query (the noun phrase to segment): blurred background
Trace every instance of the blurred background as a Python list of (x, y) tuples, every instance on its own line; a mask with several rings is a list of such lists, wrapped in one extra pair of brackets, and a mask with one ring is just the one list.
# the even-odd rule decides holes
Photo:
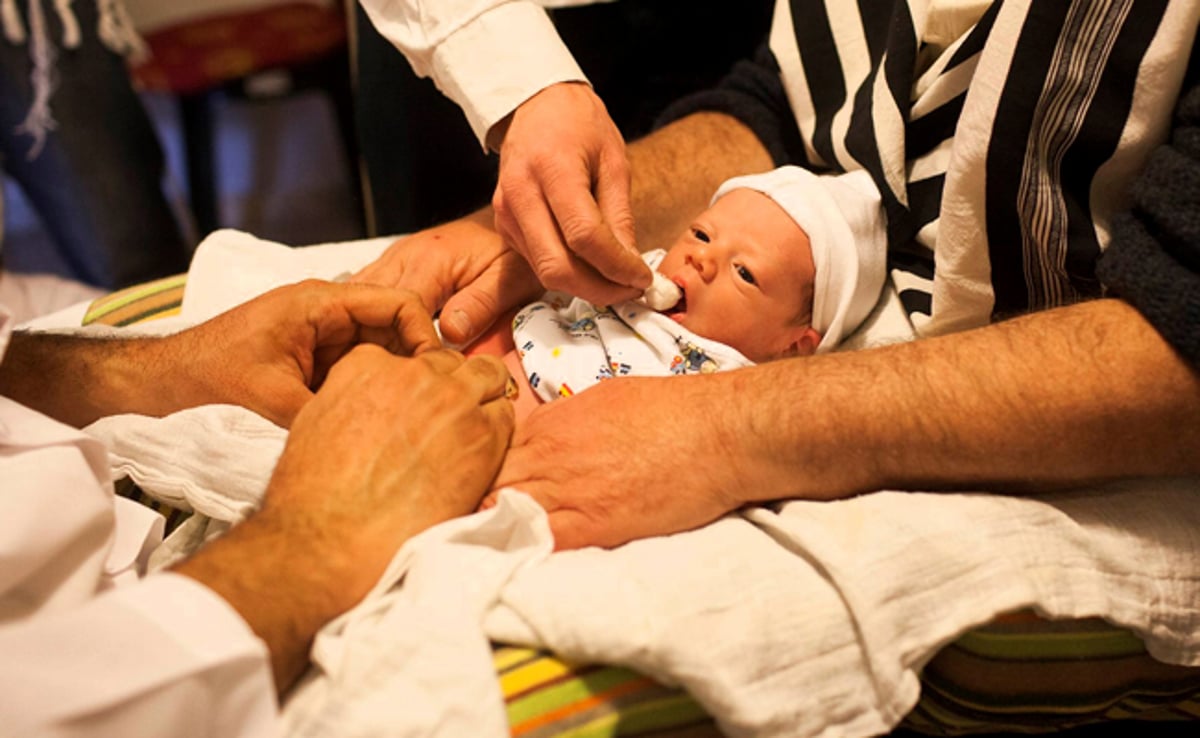
[[(124, 0), (126, 34), (97, 39), (97, 0), (72, 2), (82, 40), (71, 44), (69, 25), (51, 0), (36, 0), (20, 10), (28, 39), (21, 43), (0, 41), (0, 144), (4, 173), (4, 229), (0, 257), (0, 303), (30, 302), (28, 311), (43, 312), (57, 302), (183, 272), (197, 242), (217, 227), (239, 228), (266, 239), (298, 246), (409, 232), (465, 214), (490, 201), (497, 159), (482, 152), (457, 107), (412, 73), (404, 57), (378, 35), (356, 3), (336, 0)], [(747, 57), (766, 37), (772, 1), (610, 0), (551, 10), (553, 20), (629, 141), (650, 131), (656, 115), (672, 100), (717, 82), (737, 58)], [(42, 146), (28, 130), (42, 78), (50, 75), (49, 124)], [(34, 49), (39, 22), (52, 52), (49, 71)], [(62, 280), (93, 292), (65, 290)], [(42, 19), (31, 17), (40, 3)]]

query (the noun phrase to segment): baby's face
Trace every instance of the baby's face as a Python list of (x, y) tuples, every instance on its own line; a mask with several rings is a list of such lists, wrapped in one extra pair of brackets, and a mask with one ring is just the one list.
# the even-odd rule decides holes
[(696, 219), (671, 247), (657, 269), (681, 288), (683, 297), (678, 305), (665, 313), (693, 332), (731, 346), (756, 362), (791, 354), (811, 354), (821, 338), (810, 326), (814, 272), (811, 249), (807, 235), (780, 206), (767, 196), (753, 190), (737, 189), (722, 197)]

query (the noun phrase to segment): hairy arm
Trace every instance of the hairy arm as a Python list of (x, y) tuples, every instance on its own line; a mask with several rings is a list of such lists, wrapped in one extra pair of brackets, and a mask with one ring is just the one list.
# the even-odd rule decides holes
[(121, 412), (160, 415), (170, 412), (176, 402), (173, 398), (186, 393), (183, 387), (184, 376), (167, 377), (168, 370), (161, 339), (96, 339), (54, 334), (16, 333), (0, 366), (0, 394), (68, 424), (81, 427), (105, 415)]
[[(747, 467), (767, 470), (757, 489), (746, 489), (746, 497), (837, 497), (878, 489), (1035, 489), (1122, 477), (1200, 473), (1200, 377), (1133, 308), (1118, 300), (1101, 300), (1017, 318), (974, 331), (874, 350), (764, 366), (728, 377), (733, 384), (772, 387), (779, 401), (760, 404), (758, 413), (746, 413), (737, 424), (739, 434), (765, 443), (742, 457)], [(765, 434), (770, 427), (784, 428), (784, 433)]]
[(662, 247), (673, 239), (706, 207), (719, 185), (729, 177), (766, 171), (773, 167), (771, 155), (749, 127), (731, 115), (714, 112), (698, 112), (675, 121), (631, 144), (628, 148), (632, 176), (631, 199), (637, 232), (637, 244), (643, 251)]
[(329, 367), (358, 342), (374, 343), (398, 354), (416, 354), (440, 345), (429, 316), (416, 295), (368, 285), (343, 285), (312, 280), (278, 288), (195, 327), (169, 336), (152, 338), (106, 339), (55, 334), (15, 333), (0, 366), (0, 394), (78, 428), (108, 414), (127, 413), (160, 416), (204, 403), (240, 404), (285, 427), (322, 382)]
[[(559, 548), (606, 545), (698, 527), (748, 502), (791, 498), (832, 499), (880, 489), (1035, 489), (1122, 477), (1200, 473), (1200, 377), (1131, 306), (1115, 300), (1101, 300), (1022, 317), (969, 332), (876, 349), (781, 361), (718, 375), (607, 381), (567, 401), (539, 407), (517, 431), (495, 487), (510, 485), (529, 492), (549, 511)], [(641, 438), (645, 452), (628, 456), (623, 440)], [(662, 433), (662, 418), (676, 418), (669, 433)], [(586, 438), (568, 430), (587, 426)]]
[(323, 625), (358, 602), (374, 586), (399, 546), (433, 524), (471, 512), (489, 485), (507, 445), (513, 422), (511, 404), (503, 397), (507, 373), (500, 361), (490, 357), (469, 359), (451, 351), (429, 351), (416, 358), (396, 357), (374, 346), (359, 346), (334, 366), (317, 396), (298, 413), (259, 512), (176, 568), (177, 572), (198, 580), (229, 602), (269, 646), (277, 689), (284, 693), (306, 666), (311, 641)]

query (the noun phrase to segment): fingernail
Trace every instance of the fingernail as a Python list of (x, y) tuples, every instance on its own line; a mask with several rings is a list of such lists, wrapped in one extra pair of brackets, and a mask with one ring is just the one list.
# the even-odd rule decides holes
[(461, 310), (455, 310), (448, 316), (443, 316), (442, 321), (448, 323), (459, 336), (465, 338), (471, 336), (471, 323), (465, 312)]
[(519, 387), (514, 378), (510, 375), (506, 380), (505, 395), (506, 399), (511, 401), (517, 399), (519, 396)]

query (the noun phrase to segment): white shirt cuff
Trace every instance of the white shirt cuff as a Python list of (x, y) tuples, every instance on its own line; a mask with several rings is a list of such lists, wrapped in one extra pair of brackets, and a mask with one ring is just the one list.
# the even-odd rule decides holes
[(588, 81), (560, 38), (545, 11), (535, 3), (515, 2), (501, 5), (479, 16), (446, 38), (435, 50), (432, 66), (432, 76), (439, 88), (462, 108), (475, 135), (485, 149), (488, 130), (538, 92), (553, 84), (569, 81)]

